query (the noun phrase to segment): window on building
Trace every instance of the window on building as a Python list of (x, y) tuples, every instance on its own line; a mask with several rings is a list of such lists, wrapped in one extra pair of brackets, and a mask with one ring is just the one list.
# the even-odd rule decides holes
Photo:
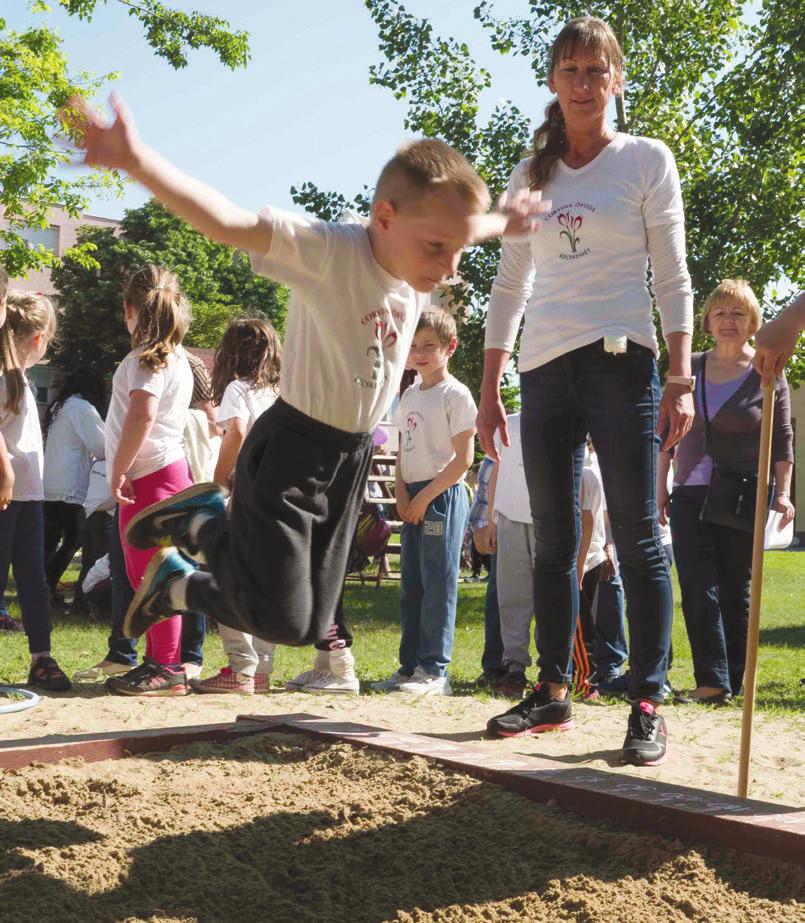
[(32, 248), (40, 245), (54, 253), (58, 254), (58, 239), (59, 231), (58, 227), (52, 225), (45, 228), (17, 228), (13, 231), (26, 241)]

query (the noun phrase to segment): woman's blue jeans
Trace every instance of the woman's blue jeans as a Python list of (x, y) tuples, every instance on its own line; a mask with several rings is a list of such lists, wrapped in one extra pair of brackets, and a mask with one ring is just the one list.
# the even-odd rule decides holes
[(668, 661), (673, 615), (673, 600), (668, 566), (660, 541), (657, 524), (656, 483), (658, 439), (655, 433), (660, 397), (656, 360), (648, 348), (629, 342), (626, 354), (607, 353), (601, 340), (572, 351), (521, 375), (522, 405), (521, 427), (523, 454), (535, 532), (534, 600), (537, 623), (538, 664), (542, 681), (570, 683), (572, 646), (579, 610), (579, 591), (575, 560), (580, 534), (580, 486), (586, 436), (589, 432), (596, 449), (625, 590), (630, 636), (630, 698), (661, 702)]
[(684, 617), (692, 654), (696, 685), (723, 689), (736, 695), (741, 691), (745, 666), (749, 613), (753, 537), (751, 533), (700, 522), (699, 517), (707, 491), (707, 486), (675, 487), (671, 497), (671, 528)]

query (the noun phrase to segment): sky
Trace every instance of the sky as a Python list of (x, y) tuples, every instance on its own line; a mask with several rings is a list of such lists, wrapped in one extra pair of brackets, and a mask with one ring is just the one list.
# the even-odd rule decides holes
[[(71, 68), (101, 74), (117, 70), (121, 77), (113, 84), (131, 106), (144, 139), (183, 169), (213, 185), (241, 206), (256, 209), (266, 204), (293, 208), (289, 188), (306, 180), (350, 196), (373, 184), (382, 166), (407, 136), (403, 126), (405, 107), (389, 90), (369, 85), (369, 66), (381, 61), (376, 28), (361, 0), (167, 0), (169, 6), (225, 17), (234, 28), (250, 32), (251, 61), (245, 70), (229, 71), (209, 50), (190, 51), (188, 68), (177, 71), (151, 52), (136, 21), (112, 0), (86, 24), (56, 8), (44, 18), (60, 33)], [(467, 42), (478, 63), (493, 73), (493, 85), (483, 98), (482, 116), (507, 97), (538, 121), (550, 95), (536, 84), (526, 59), (501, 55), (491, 49), (488, 35), (472, 17), (475, 0), (408, 0), (406, 7), (412, 14), (430, 19), (437, 32)], [(92, 200), (88, 212), (105, 217), (120, 218), (125, 208), (137, 207), (149, 198), (144, 188), (131, 184), (122, 198)], [(3, 0), (3, 16), (11, 29), (22, 29), (36, 22), (26, 0)], [(497, 0), (498, 15), (526, 14), (527, 0)]]

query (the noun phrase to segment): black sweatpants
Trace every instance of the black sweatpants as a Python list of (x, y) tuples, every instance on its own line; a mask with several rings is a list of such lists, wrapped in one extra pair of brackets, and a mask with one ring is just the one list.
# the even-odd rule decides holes
[(345, 577), (348, 557), (365, 491), (372, 454), (372, 435), (345, 432), (318, 422), (279, 399), (256, 422), (239, 453), (230, 518), (223, 514), (205, 523), (197, 536), (210, 572), (191, 575), (187, 590), (187, 606), (224, 624), (275, 643), (290, 645), (313, 644), (326, 638), (333, 623)]
[[(44, 554), (46, 579), (51, 592), (55, 592), (58, 583), (82, 544), (82, 534), (85, 518), (83, 505), (61, 501), (44, 501)], [(80, 584), (77, 592), (80, 597)]]

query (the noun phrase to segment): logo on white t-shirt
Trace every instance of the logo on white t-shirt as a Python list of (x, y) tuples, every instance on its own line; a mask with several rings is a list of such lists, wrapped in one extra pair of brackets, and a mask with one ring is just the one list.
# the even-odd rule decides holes
[(424, 417), (419, 411), (411, 411), (407, 414), (406, 423), (405, 439), (403, 447), (406, 452), (413, 448), (413, 436), (418, 427), (424, 423)]
[(390, 327), (391, 316), (384, 317), (378, 312), (372, 312), (361, 321), (362, 325), (366, 324), (368, 320), (374, 320), (375, 344), (367, 348), (366, 353), (371, 365), (370, 377), (366, 378), (356, 375), (353, 380), (362, 388), (377, 389), (385, 382), (385, 376), (383, 368), (383, 360), (384, 350), (389, 350), (397, 341), (398, 335), (396, 330)]
[[(595, 207), (585, 202), (574, 202), (576, 203), (562, 205), (555, 209), (547, 216), (546, 221), (555, 218), (559, 226), (558, 237), (567, 241), (563, 246), (571, 251), (558, 253), (561, 260), (573, 260), (588, 255), (591, 251), (589, 247), (583, 248), (582, 238), (584, 234), (583, 226), (586, 218), (596, 211)], [(585, 211), (591, 214), (585, 215), (581, 211)]]

